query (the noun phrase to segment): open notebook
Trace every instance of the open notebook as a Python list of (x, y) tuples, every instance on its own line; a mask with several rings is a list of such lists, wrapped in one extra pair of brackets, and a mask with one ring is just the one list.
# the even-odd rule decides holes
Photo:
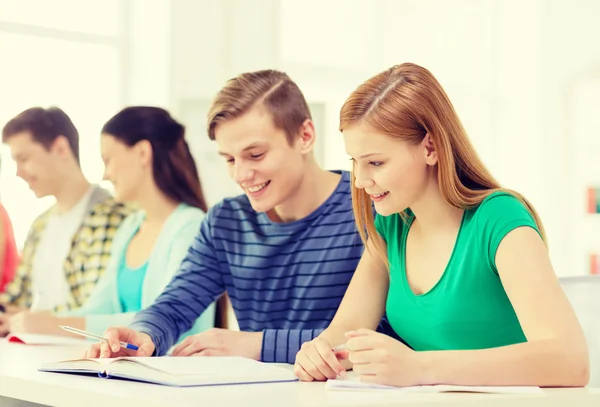
[(69, 337), (63, 336), (47, 335), (33, 334), (11, 334), (6, 337), (6, 341), (13, 343), (17, 343), (29, 345), (88, 345), (89, 343), (87, 340), (83, 339)]
[(108, 359), (77, 359), (43, 364), (38, 370), (46, 372), (53, 372), (87, 374), (96, 374), (100, 377), (127, 379), (177, 387), (252, 383), (293, 381), (297, 380), (291, 370), (276, 365), (268, 364), (241, 357), (166, 357), (123, 357)]
[(384, 391), (414, 393), (431, 393), (454, 392), (489, 393), (504, 394), (545, 394), (541, 388), (534, 386), (470, 386), (448, 385), (437, 385), (417, 386), (401, 387), (389, 386), (366, 383), (359, 381), (358, 376), (349, 372), (348, 378), (342, 379), (328, 380), (325, 387), (329, 390), (343, 390), (366, 391)]

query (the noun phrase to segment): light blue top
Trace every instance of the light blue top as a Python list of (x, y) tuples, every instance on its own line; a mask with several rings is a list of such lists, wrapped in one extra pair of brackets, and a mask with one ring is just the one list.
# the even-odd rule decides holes
[(141, 310), (141, 306), (142, 288), (148, 266), (148, 261), (144, 262), (144, 264), (135, 268), (131, 268), (127, 263), (127, 258), (126, 251), (124, 251), (118, 268), (117, 279), (117, 289), (121, 306), (124, 312), (136, 312)]
[[(162, 292), (176, 273), (199, 229), (204, 213), (199, 209), (181, 203), (165, 222), (149, 258), (146, 272), (141, 287), (141, 310), (149, 307)], [(127, 217), (119, 227), (113, 239), (110, 260), (105, 272), (90, 297), (82, 307), (60, 315), (69, 316), (86, 316), (86, 330), (95, 333), (102, 333), (110, 326), (128, 326), (134, 317), (136, 312), (127, 312), (123, 307), (119, 298), (118, 285), (118, 276), (119, 264), (131, 240), (145, 219), (145, 212), (137, 211)], [(178, 338), (181, 339), (189, 335), (214, 327), (215, 306), (213, 302), (196, 320), (192, 328)]]

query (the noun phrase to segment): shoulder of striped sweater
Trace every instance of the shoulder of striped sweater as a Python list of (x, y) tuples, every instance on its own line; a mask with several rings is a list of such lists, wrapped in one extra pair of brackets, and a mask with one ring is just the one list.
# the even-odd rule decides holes
[[(341, 182), (344, 184), (351, 185), (351, 175), (350, 173), (346, 173), (347, 175), (343, 177), (342, 178)], [(348, 188), (349, 190), (351, 189), (349, 188)]]
[(233, 211), (242, 209), (248, 211), (253, 210), (250, 203), (248, 198), (244, 193), (238, 196), (225, 198), (218, 203), (213, 206), (210, 210), (214, 215), (218, 215), (222, 210), (229, 210)]

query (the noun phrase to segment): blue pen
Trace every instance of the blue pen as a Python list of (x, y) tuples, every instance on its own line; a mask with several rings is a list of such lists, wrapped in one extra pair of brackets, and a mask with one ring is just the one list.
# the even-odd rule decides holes
[[(105, 338), (88, 332), (71, 327), (59, 325), (60, 328), (66, 331), (83, 336), (96, 339), (103, 341), (107, 341), (109, 340)], [(136, 352), (139, 348), (135, 345), (130, 344), (122, 341), (120, 341), (120, 346), (127, 349), (136, 350)]]

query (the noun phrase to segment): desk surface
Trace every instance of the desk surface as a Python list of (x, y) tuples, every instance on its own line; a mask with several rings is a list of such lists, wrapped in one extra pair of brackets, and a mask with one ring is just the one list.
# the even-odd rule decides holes
[(288, 407), (307, 406), (437, 406), (463, 406), (478, 405), (485, 401), (486, 406), (528, 407), (573, 405), (580, 406), (600, 406), (600, 389), (547, 389), (544, 395), (503, 395), (452, 393), (432, 394), (394, 394), (386, 392), (326, 391), (323, 383), (304, 383), (300, 382), (183, 388), (177, 388), (134, 382), (65, 374), (37, 372), (40, 363), (80, 357), (83, 353), (84, 348), (77, 346), (34, 346), (8, 343), (0, 339), (0, 396), (36, 403), (58, 406), (104, 405), (114, 407), (140, 405), (147, 407), (174, 406), (221, 405), (225, 406), (236, 405), (268, 407), (284, 405)]

